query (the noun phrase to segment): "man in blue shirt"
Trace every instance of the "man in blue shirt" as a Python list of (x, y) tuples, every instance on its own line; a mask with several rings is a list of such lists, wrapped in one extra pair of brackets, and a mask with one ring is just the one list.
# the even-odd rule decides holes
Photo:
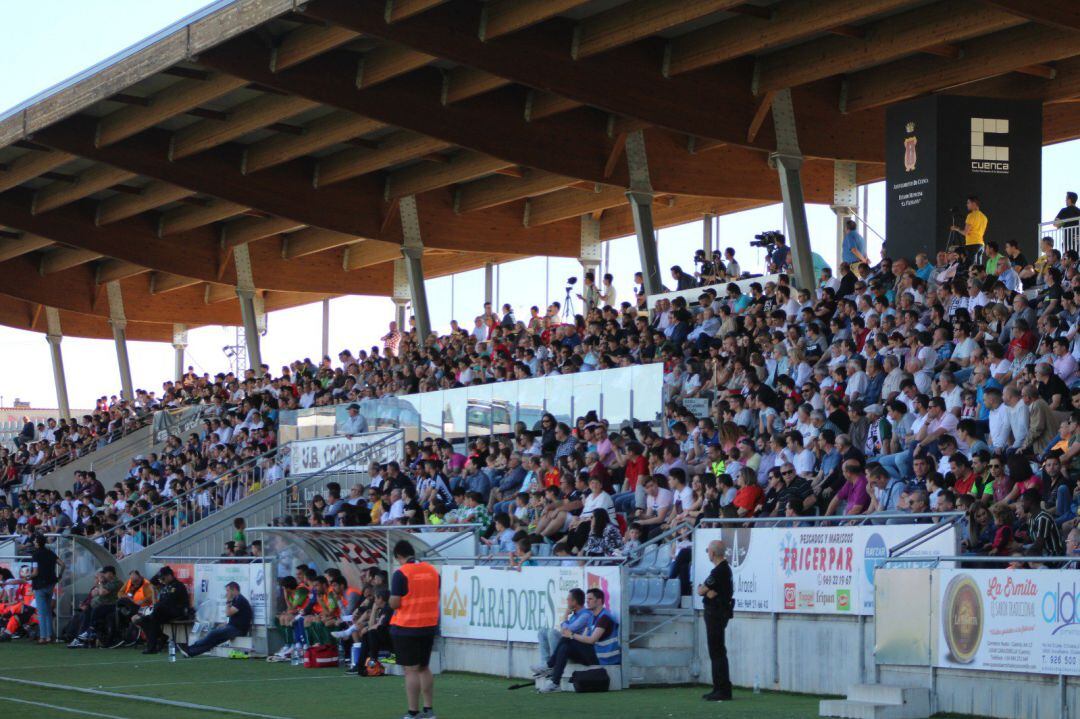
[(584, 633), (591, 623), (592, 614), (585, 606), (585, 592), (579, 588), (572, 588), (568, 594), (564, 619), (558, 628), (546, 629), (540, 629), (538, 633), (540, 656), (541, 660), (539, 664), (530, 666), (535, 676), (546, 676), (550, 671), (548, 663), (556, 645), (562, 637), (562, 629), (568, 629), (573, 633)]
[(842, 241), (842, 261), (851, 264), (859, 262), (869, 265), (871, 264), (866, 255), (866, 244), (865, 240), (857, 231), (857, 223), (853, 220), (848, 219), (845, 223), (846, 232)]
[(191, 644), (180, 643), (176, 646), (184, 656), (191, 658), (207, 652), (219, 645), (249, 632), (253, 621), (253, 611), (249, 602), (240, 592), (240, 585), (235, 582), (229, 582), (226, 586), (226, 613), (228, 620), (224, 626), (213, 629), (204, 637)]

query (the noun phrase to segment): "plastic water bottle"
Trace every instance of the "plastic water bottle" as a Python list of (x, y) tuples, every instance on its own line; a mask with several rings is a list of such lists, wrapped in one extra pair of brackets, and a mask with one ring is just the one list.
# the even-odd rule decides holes
[(761, 694), (761, 688), (760, 675), (759, 673), (755, 675), (753, 687), (753, 694)]
[(175, 641), (172, 639), (169, 640), (168, 650), (169, 662), (174, 663), (177, 661), (177, 653)]
[(298, 641), (293, 644), (291, 655), (291, 666), (300, 666), (300, 659), (302, 651), (302, 643)]

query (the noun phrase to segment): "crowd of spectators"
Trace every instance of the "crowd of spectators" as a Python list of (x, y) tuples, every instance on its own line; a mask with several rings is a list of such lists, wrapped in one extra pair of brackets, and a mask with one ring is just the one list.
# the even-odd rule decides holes
[[(281, 476), (273, 460), (249, 461), (274, 445), (279, 411), (513, 379), (588, 371), (645, 362), (664, 363), (664, 426), (610, 427), (593, 412), (568, 423), (548, 414), (535, 426), (518, 425), (512, 435), (477, 439), (459, 451), (443, 439), (409, 443), (402, 461), (371, 469), (371, 485), (316, 497), (306, 516), (285, 518), (290, 524), (407, 524), (480, 523), (489, 552), (526, 564), (538, 543), (569, 555), (611, 556), (642, 540), (701, 517), (743, 517), (962, 511), (985, 518), (1008, 506), (1013, 545), (997, 530), (964, 537), (972, 552), (1035, 547), (1023, 493), (1036, 489), (1059, 534), (1076, 525), (1080, 463), (1080, 283), (1076, 251), (1060, 253), (1047, 238), (1031, 262), (1015, 243), (987, 243), (970, 257), (954, 251), (867, 264), (865, 244), (850, 225), (838, 271), (823, 268), (817, 289), (795, 289), (789, 282), (790, 252), (778, 241), (768, 255), (775, 279), (703, 289), (696, 303), (678, 297), (647, 312), (643, 295), (617, 305), (610, 276), (599, 287), (587, 276), (583, 290), (584, 314), (564, 319), (559, 302), (518, 321), (508, 305), (497, 315), (488, 303), (467, 330), (452, 321), (450, 332), (421, 341), (392, 325), (382, 348), (290, 364), (277, 376), (185, 375), (182, 381), (165, 383), (157, 406), (202, 405), (214, 416), (185, 442), (175, 437), (161, 454), (135, 459), (129, 479), (108, 491), (82, 476), (69, 495), (27, 496), (7, 523), (71, 527), (94, 535), (113, 531), (160, 502), (172, 508), (154, 532), (168, 533)], [(680, 289), (739, 271), (733, 253), (704, 264), (694, 276), (672, 267), (672, 278)], [(129, 550), (156, 540), (136, 526)], [(255, 480), (227, 471), (248, 460)]]

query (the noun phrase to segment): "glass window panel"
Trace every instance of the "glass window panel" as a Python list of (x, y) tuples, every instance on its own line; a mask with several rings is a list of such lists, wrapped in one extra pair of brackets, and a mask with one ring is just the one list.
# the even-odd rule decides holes
[(459, 389), (446, 390), (443, 394), (443, 417), (444, 435), (447, 440), (464, 439), (466, 431), (466, 415), (468, 404), (467, 388), (457, 388)]
[(544, 393), (547, 379), (543, 378), (535, 378), (516, 382), (518, 389), (518, 420), (524, 422), (527, 428), (531, 430), (538, 430), (541, 417), (544, 411)]
[[(467, 420), (469, 437), (480, 436), (486, 436), (490, 434), (493, 421), (496, 421), (496, 410), (492, 403), (492, 385), (477, 385), (465, 387), (468, 399)], [(503, 427), (507, 425), (509, 418), (507, 413), (502, 422)]]
[(575, 417), (582, 417), (591, 411), (596, 412), (600, 418), (600, 403), (601, 385), (602, 379), (600, 370), (569, 375), (568, 379), (573, 379), (573, 387), (574, 405), (573, 410)]
[(571, 407), (573, 392), (573, 375), (566, 376), (555, 376), (542, 378), (545, 383), (545, 395), (547, 403), (547, 411), (554, 415), (557, 420), (573, 426), (572, 407)]
[(492, 403), (495, 410), (495, 433), (510, 433), (514, 431), (514, 424), (518, 421), (517, 406), (521, 381), (498, 382), (490, 385), (492, 392)]
[(420, 395), (421, 435), (425, 437), (430, 436), (441, 437), (443, 432), (443, 391), (427, 392)]
[(595, 374), (600, 375), (603, 410), (603, 417), (608, 420), (610, 426), (615, 429), (619, 423), (630, 419), (630, 395), (633, 384), (632, 367), (614, 369)]
[(662, 390), (663, 368), (660, 363), (630, 367), (632, 371), (633, 403), (632, 411), (635, 421), (652, 422), (662, 419), (663, 405)]

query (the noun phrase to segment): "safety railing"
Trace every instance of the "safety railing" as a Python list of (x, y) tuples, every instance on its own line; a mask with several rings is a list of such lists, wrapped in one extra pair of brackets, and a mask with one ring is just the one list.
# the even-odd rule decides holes
[[(366, 458), (379, 456), (390, 443), (401, 443), (401, 432), (386, 436), (378, 441), (368, 445), (313, 474), (298, 476), (286, 476), (283, 480), (251, 489), (245, 496), (236, 501), (221, 506), (213, 512), (197, 517), (195, 521), (179, 528), (188, 530), (176, 546), (183, 547), (184, 551), (207, 553), (219, 547), (232, 533), (232, 524), (226, 524), (228, 515), (220, 521), (204, 522), (226, 511), (232, 516), (243, 517), (248, 527), (247, 532), (257, 531), (259, 525), (271, 523), (277, 517), (294, 512), (299, 505), (296, 498), (304, 496), (306, 490), (315, 487), (323, 487), (331, 481), (343, 482), (342, 468), (357, 465), (366, 465)], [(287, 457), (287, 448), (280, 448), (277, 455), (272, 451), (248, 461), (255, 461), (273, 455), (276, 462)], [(166, 521), (165, 532), (157, 541), (171, 537), (179, 530), (170, 530)], [(169, 505), (159, 505), (167, 511)], [(280, 491), (269, 492), (272, 487)], [(151, 548), (154, 542), (144, 545)], [(348, 472), (357, 475), (361, 472)]]
[(125, 421), (117, 429), (99, 436), (91, 443), (81, 448), (77, 448), (42, 464), (28, 467), (28, 471), (23, 473), (25, 480), (30, 482), (29, 486), (33, 486), (37, 480), (79, 459), (101, 451), (120, 440), (148, 426), (152, 421), (152, 412)]
[[(1033, 564), (1047, 564), (1059, 569), (1071, 569), (1080, 568), (1080, 555), (1051, 556), (1034, 556), (1018, 555), (1000, 556), (978, 555), (943, 555), (925, 559), (920, 562), (923, 567), (936, 568), (943, 563), (952, 563), (998, 565), (1006, 565), (1014, 563)], [(898, 557), (891, 557), (883, 560), (883, 565), (905, 563), (905, 559)]]
[(966, 514), (962, 512), (953, 512), (951, 513), (940, 513), (941, 519), (922, 531), (900, 542), (889, 549), (889, 557), (899, 557), (934, 539), (938, 535), (948, 531)]
[(1072, 220), (1063, 222), (1055, 220), (1039, 223), (1037, 230), (1037, 241), (1047, 236), (1053, 240), (1053, 247), (1063, 254), (1069, 250), (1080, 252), (1080, 224), (1077, 224), (1078, 220)]
[(131, 549), (137, 551), (153, 545), (157, 541), (185, 527), (243, 499), (263, 486), (264, 473), (258, 465), (264, 459), (275, 460), (279, 452), (276, 448), (246, 460), (219, 477), (207, 481), (180, 495), (173, 497), (124, 523), (103, 532), (100, 538), (105, 547), (115, 554), (120, 554), (124, 545), (123, 537), (130, 532), (139, 541), (133, 540)]
[(723, 525), (785, 527), (799, 527), (838, 524), (859, 526), (886, 523), (894, 524), (928, 523), (963, 515), (963, 512), (933, 513), (880, 512), (871, 514), (855, 515), (810, 516), (794, 518), (787, 517), (723, 518), (709, 518), (700, 520), (699, 525)]

